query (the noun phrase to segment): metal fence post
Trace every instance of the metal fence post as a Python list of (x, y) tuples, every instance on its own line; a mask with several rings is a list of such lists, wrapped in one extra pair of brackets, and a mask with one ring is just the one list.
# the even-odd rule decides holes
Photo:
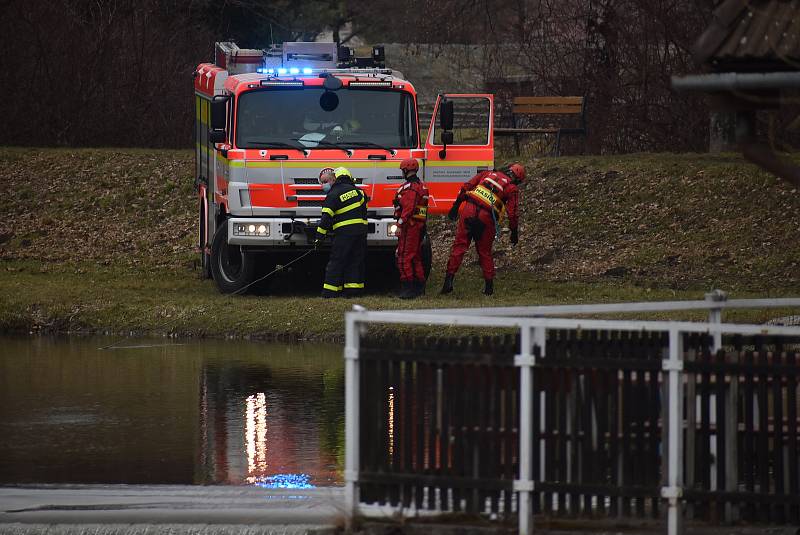
[(668, 375), (667, 380), (668, 418), (667, 441), (667, 484), (661, 490), (661, 496), (668, 501), (667, 520), (667, 535), (679, 535), (682, 531), (682, 518), (680, 504), (682, 493), (683, 449), (682, 425), (683, 411), (683, 391), (682, 382), (683, 360), (683, 340), (680, 331), (674, 328), (669, 330), (669, 353), (668, 358), (662, 362), (662, 368)]
[[(715, 289), (710, 292), (705, 294), (705, 301), (714, 303), (727, 301), (727, 293), (719, 289)], [(714, 324), (718, 324), (722, 322), (722, 307), (710, 308), (708, 315), (708, 322)], [(712, 351), (715, 352), (722, 347), (722, 334), (719, 330), (713, 333), (713, 344)]]
[(359, 325), (354, 312), (346, 313), (346, 322), (345, 333), (346, 337), (344, 353), (345, 363), (345, 467), (344, 475), (345, 485), (346, 528), (348, 531), (352, 530), (354, 518), (357, 516), (359, 507), (358, 477), (359, 467), (359, 366)]
[[(729, 383), (725, 391), (725, 415), (716, 415), (717, 420), (725, 418), (725, 436), (716, 438), (719, 441), (724, 441), (725, 445), (725, 488), (720, 490), (735, 492), (738, 488), (738, 389), (738, 374), (730, 374)], [(738, 519), (738, 507), (726, 501), (724, 509), (724, 517), (727, 523)], [(714, 290), (704, 295), (706, 300), (715, 303), (727, 302), (727, 294), (720, 290)], [(722, 323), (722, 308), (710, 308), (708, 322), (716, 325)], [(711, 351), (715, 354), (722, 349), (722, 334), (720, 330), (713, 333), (713, 340)]]
[(534, 483), (532, 479), (532, 450), (533, 428), (533, 367), (535, 363), (535, 357), (531, 350), (534, 342), (539, 345), (541, 353), (544, 354), (544, 326), (537, 329), (528, 324), (520, 328), (520, 354), (515, 356), (515, 366), (520, 367), (520, 413), (519, 436), (520, 444), (519, 479), (514, 481), (513, 488), (518, 494), (519, 535), (530, 535), (533, 531), (533, 525), (531, 495), (534, 489)]

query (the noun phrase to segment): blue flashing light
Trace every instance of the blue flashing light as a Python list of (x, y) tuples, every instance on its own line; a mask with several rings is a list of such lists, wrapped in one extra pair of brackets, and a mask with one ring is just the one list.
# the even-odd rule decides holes
[(280, 75), (284, 75), (287, 73), (287, 69), (283, 68), (279, 68), (278, 67), (277, 72)]
[(267, 70), (266, 68), (266, 73), (269, 74), (274, 74), (275, 70), (272, 68), (268, 68)]
[(282, 489), (303, 489), (316, 488), (310, 481), (310, 476), (306, 474), (301, 473), (299, 474), (276, 474), (271, 476), (261, 477), (255, 485), (263, 488)]
[(290, 74), (295, 75), (300, 73), (298, 72), (300, 72), (298, 68), (291, 68), (289, 71)]
[(261, 68), (257, 68), (256, 71), (258, 73), (264, 73), (265, 71), (265, 69)]
[(312, 74), (312, 69), (307, 67), (305, 68), (303, 68), (303, 74), (308, 75)]

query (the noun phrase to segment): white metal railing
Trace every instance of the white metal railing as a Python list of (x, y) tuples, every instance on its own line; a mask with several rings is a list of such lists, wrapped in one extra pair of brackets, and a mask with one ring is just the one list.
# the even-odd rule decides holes
[[(722, 334), (791, 336), (800, 337), (800, 327), (765, 325), (727, 324), (721, 322), (723, 309), (800, 307), (800, 298), (726, 300), (723, 292), (714, 291), (701, 301), (683, 301), (516, 307), (413, 310), (399, 311), (371, 311), (357, 305), (346, 314), (345, 373), (345, 437), (346, 441), (345, 474), (347, 516), (349, 520), (359, 514), (358, 474), (359, 470), (359, 340), (368, 323), (445, 326), (518, 328), (520, 333), (520, 354), (515, 356), (515, 365), (520, 367), (520, 478), (514, 481), (513, 489), (518, 495), (519, 534), (527, 535), (533, 532), (531, 498), (536, 482), (532, 480), (531, 449), (533, 422), (532, 384), (536, 365), (536, 350), (544, 358), (548, 329), (639, 331), (669, 332), (669, 356), (661, 362), (668, 389), (666, 481), (660, 492), (667, 504), (668, 535), (677, 535), (682, 532), (679, 504), (682, 495), (683, 437), (682, 415), (683, 411), (683, 360), (682, 333), (705, 333), (713, 336), (713, 351), (720, 348)], [(680, 310), (709, 310), (709, 322), (575, 319), (549, 317), (556, 315), (675, 311)]]

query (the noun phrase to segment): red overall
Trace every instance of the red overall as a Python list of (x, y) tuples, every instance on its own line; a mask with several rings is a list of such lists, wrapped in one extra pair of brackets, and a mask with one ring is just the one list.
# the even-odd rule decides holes
[(483, 171), (462, 186), (457, 202), (461, 202), (456, 234), (446, 269), (447, 275), (455, 275), (459, 268), (470, 243), (474, 239), (484, 279), (494, 280), (495, 270), (492, 254), (492, 247), (495, 236), (495, 221), (499, 222), (504, 210), (508, 214), (510, 230), (518, 229), (518, 189), (507, 175), (499, 171)]
[(398, 242), (396, 252), (397, 265), (401, 281), (425, 281), (425, 277), (421, 253), (421, 247), (426, 228), (427, 209), (429, 193), (427, 188), (417, 176), (413, 175), (397, 191), (394, 202), (395, 208), (395, 216), (398, 221)]

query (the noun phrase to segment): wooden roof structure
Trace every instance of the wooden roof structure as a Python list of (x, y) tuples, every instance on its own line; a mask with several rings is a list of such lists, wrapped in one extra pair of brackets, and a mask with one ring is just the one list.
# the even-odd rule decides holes
[(695, 43), (693, 51), (696, 63), (706, 65), (716, 72), (724, 71), (753, 72), (796, 70), (800, 67), (800, 0), (724, 0), (715, 11), (712, 22)]
[(800, 187), (800, 169), (789, 161), (778, 156), (770, 147), (756, 139), (755, 112), (762, 109), (778, 109), (788, 91), (800, 89), (800, 0), (725, 0), (716, 8), (711, 25), (700, 35), (693, 48), (694, 59), (703, 67), (704, 73), (672, 78), (673, 89), (681, 91), (699, 91), (709, 94), (712, 110), (736, 113), (736, 143), (746, 158), (774, 174)]

